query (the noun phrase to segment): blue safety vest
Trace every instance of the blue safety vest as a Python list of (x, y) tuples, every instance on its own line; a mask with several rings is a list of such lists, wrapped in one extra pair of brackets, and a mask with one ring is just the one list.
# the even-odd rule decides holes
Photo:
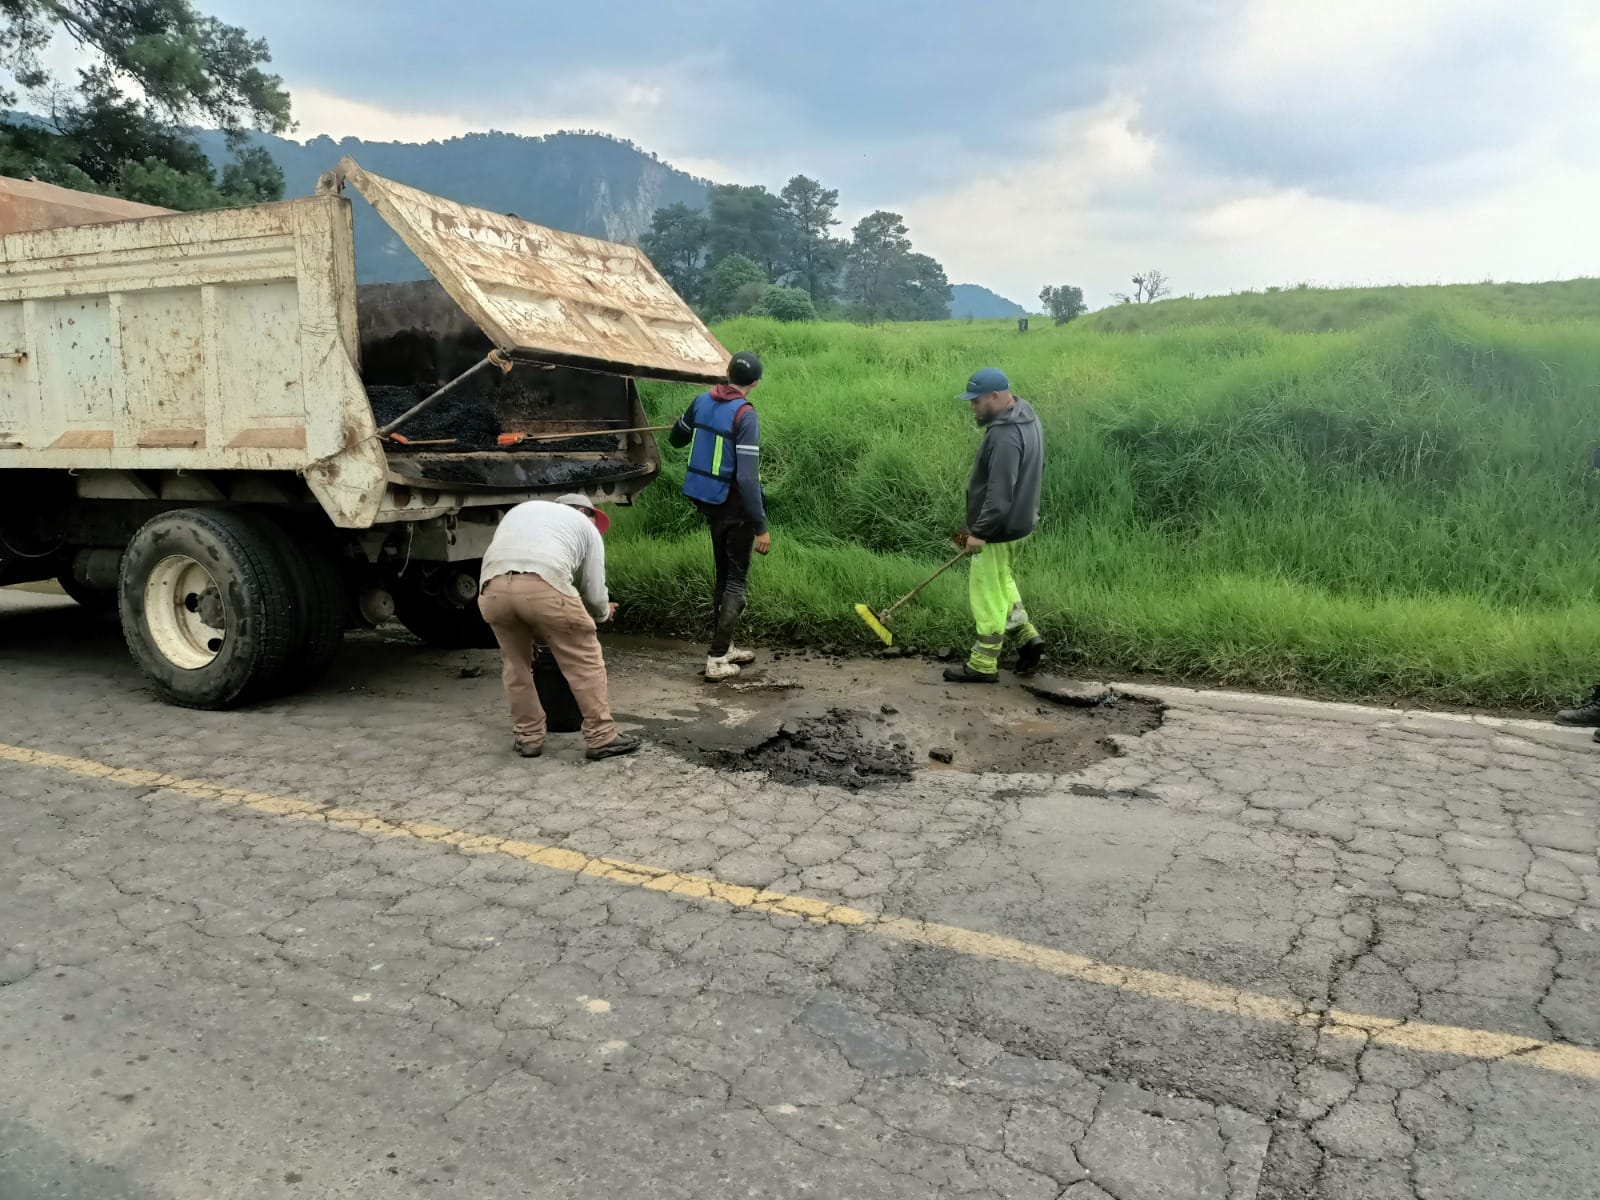
[(721, 504), (728, 499), (735, 474), (736, 458), (733, 430), (739, 416), (750, 405), (744, 400), (717, 401), (707, 391), (696, 398), (690, 414), (693, 435), (683, 494), (691, 499), (712, 504)]

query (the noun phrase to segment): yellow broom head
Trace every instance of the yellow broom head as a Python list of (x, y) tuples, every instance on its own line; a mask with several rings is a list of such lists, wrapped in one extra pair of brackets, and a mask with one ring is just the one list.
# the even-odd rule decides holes
[(886, 645), (893, 645), (893, 634), (883, 622), (863, 603), (858, 603), (854, 607), (857, 614), (882, 641)]

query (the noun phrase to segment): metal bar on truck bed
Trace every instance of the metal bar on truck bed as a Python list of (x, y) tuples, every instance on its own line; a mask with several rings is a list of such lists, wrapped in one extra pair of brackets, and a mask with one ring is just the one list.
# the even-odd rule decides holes
[(398, 428), (430, 407), (446, 394), (471, 376), (491, 365), (498, 367), (505, 373), (509, 373), (513, 364), (502, 356), (497, 349), (490, 351), (486, 357), (442, 386), (408, 410), (377, 430), (379, 438), (386, 438)]
[(549, 434), (526, 432), (510, 432), (500, 434), (497, 440), (499, 446), (509, 447), (523, 444), (527, 442), (544, 442), (643, 433), (663, 432), (672, 429), (672, 425), (647, 426), (619, 429), (597, 429)]

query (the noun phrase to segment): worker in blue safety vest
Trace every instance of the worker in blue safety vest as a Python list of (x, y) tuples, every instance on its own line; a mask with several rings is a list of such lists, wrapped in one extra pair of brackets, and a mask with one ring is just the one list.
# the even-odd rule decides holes
[(754, 352), (743, 351), (731, 356), (726, 382), (698, 395), (668, 435), (673, 447), (691, 446), (683, 492), (706, 517), (710, 530), (715, 567), (713, 634), (705, 669), (708, 681), (737, 677), (743, 665), (754, 661), (754, 653), (734, 647), (734, 635), (745, 604), (752, 551), (766, 556), (771, 547), (759, 474), (760, 419), (748, 398), (762, 378), (763, 366)]

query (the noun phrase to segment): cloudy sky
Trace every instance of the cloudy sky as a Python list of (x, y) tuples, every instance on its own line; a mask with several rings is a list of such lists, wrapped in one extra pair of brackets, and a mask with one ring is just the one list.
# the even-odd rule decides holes
[(1600, 0), (998, 0), (993, 5), (943, 0), (821, 0), (782, 6), (735, 0), (615, 0), (594, 4), (530, 5), (523, 0), (198, 0), (197, 6), (267, 38), (295, 101), (298, 134), (422, 140), (489, 128), (534, 133), (577, 127), (609, 130), (716, 181), (778, 185), (800, 171), (839, 189), (846, 219), (883, 207), (904, 213), (916, 245), (944, 261), (953, 280), (979, 282), (1030, 305), (1043, 283), (1076, 282), (1098, 306), (1138, 267), (1162, 267), (1181, 293), (1204, 294), (1276, 284), (1539, 280), (1600, 272)]

